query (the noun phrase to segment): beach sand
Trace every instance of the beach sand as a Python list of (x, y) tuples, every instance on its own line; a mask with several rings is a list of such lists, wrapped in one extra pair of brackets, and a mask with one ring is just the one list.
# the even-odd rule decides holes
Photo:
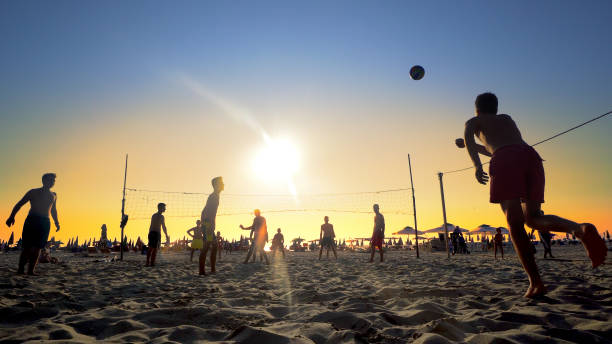
[(418, 261), (412, 251), (391, 251), (384, 263), (366, 264), (369, 254), (340, 252), (338, 261), (324, 259), (319, 262), (314, 252), (289, 253), (286, 260), (277, 257), (269, 267), (260, 263), (240, 264), (246, 253), (223, 254), (215, 275), (197, 276), (197, 262), (188, 263), (188, 253), (169, 253), (160, 255), (156, 268), (143, 268), (145, 256), (129, 252), (123, 262), (103, 262), (101, 257), (81, 257), (70, 254), (55, 254), (63, 263), (38, 265), (38, 277), (15, 276), (18, 253), (0, 254), (0, 342), (52, 340), (79, 342), (102, 340), (106, 342), (143, 342), (336, 343), (340, 342), (423, 343), (467, 342), (472, 343), (609, 343), (612, 339), (612, 262), (593, 271), (581, 246), (552, 246), (556, 260), (541, 260), (542, 250), (538, 250), (538, 264), (549, 289), (548, 296), (537, 301), (522, 298), (528, 284), (525, 275), (514, 253), (509, 253), (504, 260), (495, 261), (491, 252), (455, 256), (449, 261), (444, 253), (423, 253)]

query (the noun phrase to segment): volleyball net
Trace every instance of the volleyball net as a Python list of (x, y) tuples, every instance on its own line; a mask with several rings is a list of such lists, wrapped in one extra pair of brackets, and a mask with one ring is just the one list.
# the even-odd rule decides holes
[[(367, 192), (293, 195), (287, 194), (272, 195), (256, 194), (236, 194), (222, 193), (218, 216), (247, 215), (252, 214), (254, 209), (259, 209), (265, 213), (324, 213), (371, 214), (373, 205), (378, 203), (385, 214), (411, 215), (411, 190), (407, 188), (397, 188), (399, 189), (384, 190)], [(126, 195), (125, 212), (132, 220), (149, 219), (157, 209), (157, 203), (163, 203), (167, 205), (166, 217), (199, 218), (209, 194), (203, 193), (146, 190), (142, 189), (126, 188)]]

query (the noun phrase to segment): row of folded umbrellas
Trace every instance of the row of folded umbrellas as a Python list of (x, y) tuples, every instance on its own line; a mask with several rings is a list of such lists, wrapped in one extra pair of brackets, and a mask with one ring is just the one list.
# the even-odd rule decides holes
[[(509, 234), (508, 229), (503, 227), (493, 227), (486, 224), (483, 224), (471, 230), (466, 229), (458, 227), (450, 223), (447, 223), (446, 228), (449, 233), (452, 233), (457, 228), (463, 233), (467, 233), (468, 235), (475, 234), (495, 234), (498, 228), (500, 229), (502, 234)], [(418, 235), (422, 235), (428, 233), (444, 233), (445, 231), (444, 225), (423, 231), (421, 230), (418, 231)], [(410, 226), (406, 226), (405, 228), (397, 232), (393, 233), (393, 235), (404, 235), (415, 234), (415, 230)]]

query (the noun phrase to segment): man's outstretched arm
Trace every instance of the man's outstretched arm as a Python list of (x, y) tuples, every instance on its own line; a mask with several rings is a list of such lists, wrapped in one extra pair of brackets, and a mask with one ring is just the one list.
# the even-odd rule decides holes
[(25, 194), (21, 200), (17, 202), (12, 211), (11, 214), (7, 220), (6, 223), (9, 228), (11, 226), (15, 223), (14, 218), (17, 213), (23, 205), (30, 201), (31, 197), (31, 190)]

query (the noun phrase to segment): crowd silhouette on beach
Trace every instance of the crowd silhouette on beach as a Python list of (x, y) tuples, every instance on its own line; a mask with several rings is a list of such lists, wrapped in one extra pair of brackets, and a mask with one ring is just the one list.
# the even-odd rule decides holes
[[(532, 241), (533, 231), (528, 236), (525, 225), (539, 232), (544, 251), (544, 257), (552, 257), (551, 244), (552, 232), (562, 232), (581, 240), (594, 269), (605, 262), (608, 248), (593, 224), (575, 222), (555, 215), (545, 214), (541, 208), (544, 198), (545, 174), (542, 159), (535, 149), (524, 141), (520, 131), (511, 117), (506, 114), (498, 114), (498, 98), (492, 93), (487, 92), (477, 96), (475, 102), (475, 116), (466, 121), (463, 138), (455, 139), (457, 147), (466, 149), (475, 169), (475, 178), (479, 184), (490, 184), (490, 202), (499, 204), (509, 227), (509, 236), (530, 283), (524, 296), (530, 298), (544, 295), (547, 290), (536, 264)], [(30, 203), (30, 210), (25, 220), (19, 246), (21, 250), (17, 270), (18, 274), (36, 275), (35, 268), (40, 259), (41, 250), (47, 246), (52, 219), (57, 233), (60, 229), (56, 205), (58, 195), (50, 190), (55, 186), (56, 174), (47, 173), (42, 176), (42, 187), (30, 190), (17, 202), (5, 223), (9, 227), (15, 224), (15, 216), (26, 203)], [(211, 180), (213, 192), (209, 195), (196, 226), (186, 232), (191, 238), (191, 261), (195, 251), (199, 250), (199, 275), (206, 275), (206, 262), (209, 258), (210, 273), (216, 273), (216, 263), (223, 249), (231, 253), (233, 245), (228, 245), (216, 227), (216, 218), (224, 185), (223, 177), (216, 177)], [(246, 227), (240, 224), (241, 229), (249, 232), (249, 246), (244, 263), (259, 256), (260, 260), (271, 264), (265, 249), (268, 238), (267, 222), (259, 209), (255, 209), (252, 225)], [(145, 266), (153, 268), (162, 242), (161, 231), (165, 234), (167, 243), (169, 239), (164, 216), (167, 206), (159, 202), (150, 222)], [(380, 262), (384, 262), (385, 219), (378, 204), (373, 204), (374, 225), (370, 241), (370, 262), (374, 262), (377, 248), (379, 252)], [(331, 251), (337, 260), (335, 231), (326, 215), (319, 234), (320, 248), (318, 258), (322, 258), (323, 250)], [(445, 241), (453, 253), (469, 253), (465, 239), (458, 226)], [(272, 240), (271, 251), (275, 257), (279, 252), (285, 257), (285, 240), (279, 227)], [(498, 228), (492, 242), (496, 260), (498, 251), (504, 259), (503, 236)], [(488, 174), (484, 169), (479, 155), (491, 157)], [(100, 243), (107, 242), (106, 228), (103, 224)], [(139, 239), (134, 247), (145, 248), (144, 243)], [(126, 245), (126, 239), (121, 237), (121, 245)], [(483, 144), (475, 143), (477, 137)]]

